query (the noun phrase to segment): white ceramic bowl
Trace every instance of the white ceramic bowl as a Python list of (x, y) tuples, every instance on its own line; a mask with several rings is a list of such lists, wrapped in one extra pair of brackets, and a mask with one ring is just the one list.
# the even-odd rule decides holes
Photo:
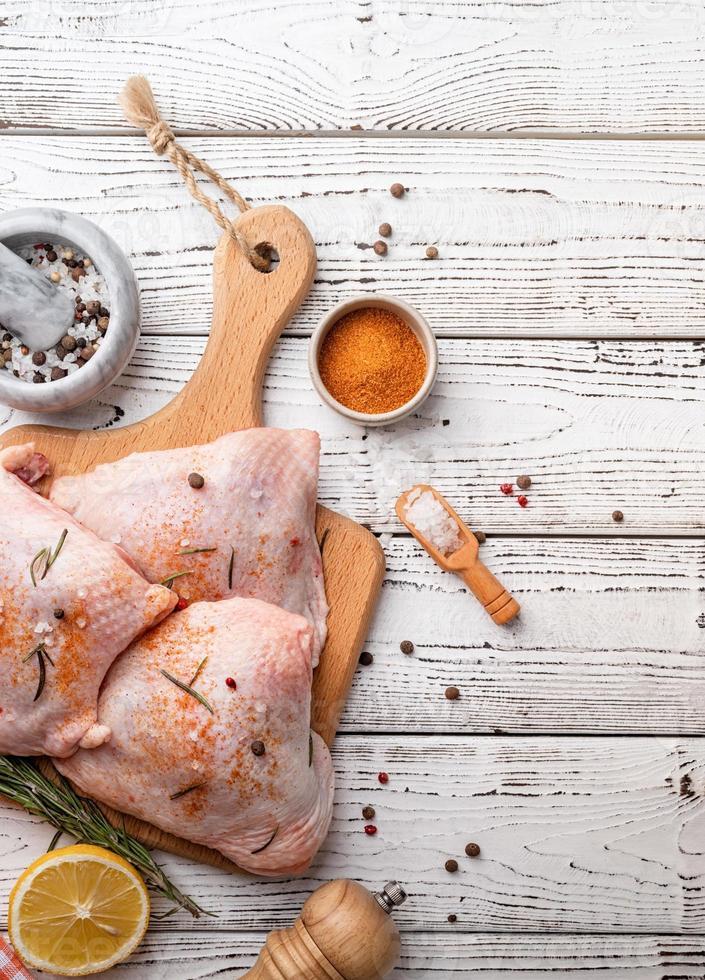
[(110, 313), (110, 324), (100, 348), (92, 359), (77, 371), (62, 379), (39, 385), (23, 381), (6, 370), (0, 370), (0, 403), (31, 412), (52, 412), (68, 410), (94, 397), (120, 375), (134, 352), (139, 335), (139, 296), (136, 278), (128, 259), (111, 237), (90, 221), (77, 215), (49, 207), (37, 207), (17, 210), (0, 215), (0, 241), (14, 251), (25, 245), (40, 241), (67, 244), (91, 258), (97, 270), (106, 278)]
[[(430, 393), (436, 380), (438, 365), (438, 356), (436, 339), (430, 326), (421, 314), (408, 304), (392, 297), (378, 294), (361, 294), (339, 304), (321, 319), (311, 338), (308, 357), (309, 369), (314, 386), (324, 402), (344, 417), (366, 426), (384, 426), (398, 421), (411, 414), (423, 403)], [(359, 412), (346, 407), (332, 396), (321, 379), (318, 363), (320, 348), (326, 336), (335, 323), (345, 315), (360, 308), (374, 308), (387, 310), (396, 314), (410, 327), (422, 345), (426, 358), (426, 371), (422, 386), (410, 400), (392, 411), (384, 413), (370, 414)]]

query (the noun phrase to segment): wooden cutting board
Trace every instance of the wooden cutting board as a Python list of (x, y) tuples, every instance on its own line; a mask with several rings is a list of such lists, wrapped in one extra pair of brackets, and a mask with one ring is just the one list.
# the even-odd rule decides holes
[[(192, 378), (167, 406), (143, 421), (115, 430), (85, 431), (38, 425), (21, 425), (0, 435), (0, 448), (32, 441), (51, 463), (53, 476), (84, 473), (101, 463), (112, 462), (134, 452), (171, 449), (206, 443), (230, 431), (262, 425), (262, 386), (269, 355), (279, 335), (310, 289), (316, 268), (315, 246), (307, 229), (294, 213), (278, 205), (249, 210), (238, 219), (238, 226), (252, 246), (265, 242), (273, 244), (281, 260), (270, 273), (257, 272), (227, 234), (223, 235), (214, 253), (214, 303), (212, 327), (207, 347)], [(333, 741), (384, 576), (384, 555), (374, 535), (354, 522), (319, 505), (317, 515), (317, 534), (322, 550), (326, 591), (330, 607), (327, 642), (313, 678), (312, 726), (330, 746)], [(233, 871), (238, 868), (215, 851), (175, 837), (128, 815), (124, 818), (127, 830), (147, 845)], [(122, 826), (123, 816), (104, 808), (110, 819)], [(40, 491), (48, 493), (50, 477)]]

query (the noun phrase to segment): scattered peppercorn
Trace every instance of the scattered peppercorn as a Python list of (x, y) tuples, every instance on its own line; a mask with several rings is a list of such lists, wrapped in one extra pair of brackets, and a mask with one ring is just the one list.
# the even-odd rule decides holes
[(53, 249), (49, 249), (46, 253), (46, 257), (49, 262), (53, 262), (57, 260), (57, 253)]
[(391, 185), (390, 189), (390, 193), (396, 198), (401, 198), (405, 193), (405, 189), (404, 185), (398, 182), (396, 182)]
[(191, 487), (195, 489), (202, 489), (205, 483), (204, 477), (201, 474), (193, 472), (188, 475), (188, 482)]
[(451, 700), (457, 700), (460, 695), (460, 690), (456, 687), (452, 686), (445, 689), (445, 695), (446, 699)]
[(58, 620), (63, 619), (65, 614), (64, 610), (61, 608), (56, 608), (53, 613), (54, 617)]
[(518, 487), (523, 490), (528, 490), (531, 486), (532, 482), (530, 477), (527, 475), (521, 475), (516, 480)]
[(76, 338), (72, 336), (67, 334), (61, 339), (60, 343), (64, 350), (70, 352), (74, 351), (77, 345)]
[(44, 383), (45, 379), (43, 375), (39, 372), (35, 373), (33, 377), (33, 381), (35, 384), (38, 383)]
[(360, 656), (359, 663), (363, 666), (370, 666), (373, 662), (373, 655), (367, 651), (363, 651)]
[(406, 655), (411, 655), (414, 651), (414, 645), (412, 641), (408, 640), (405, 640), (400, 643), (400, 648), (402, 653)]
[(479, 856), (480, 852), (480, 848), (478, 844), (471, 842), (466, 845), (465, 850), (466, 855), (472, 858)]
[(67, 376), (67, 371), (57, 366), (52, 368), (50, 377), (52, 381), (56, 381), (61, 379)]
[[(230, 677), (227, 677), (225, 681), (226, 685), (230, 688), (232, 689), (236, 689), (237, 688), (237, 684), (234, 678)], [(254, 752), (254, 747), (253, 750)], [(257, 754), (259, 753), (254, 753)]]
[(259, 740), (256, 740), (251, 743), (251, 750), (255, 756), (261, 756), (265, 754), (265, 746), (263, 742)]
[(370, 836), (374, 836), (377, 832), (377, 828), (375, 825), (369, 824), (364, 827), (364, 831), (366, 835)]
[(32, 356), (32, 361), (34, 365), (38, 366), (42, 366), (46, 361), (46, 354), (42, 351), (35, 351)]
[(519, 495), (517, 498), (517, 502), (519, 506), (523, 508), (527, 507), (529, 502), (527, 497), (523, 495)]
[(623, 512), (619, 510), (615, 510), (612, 515), (613, 521), (620, 523), (624, 520), (624, 516)]
[(375, 253), (380, 256), (385, 256), (388, 251), (388, 247), (385, 241), (379, 240), (374, 243), (373, 248)]
[(502, 494), (507, 495), (513, 495), (513, 485), (510, 483), (502, 483), (499, 488)]
[(480, 545), (485, 543), (486, 539), (486, 534), (482, 531), (478, 530), (473, 532), (476, 539)]
[(436, 259), (438, 256), (438, 249), (434, 246), (430, 246), (426, 248), (426, 257), (429, 259)]
[(187, 600), (180, 596), (175, 607), (177, 611), (182, 611), (187, 608), (189, 604)]
[(445, 863), (445, 870), (450, 873), (454, 873), (458, 871), (459, 867), (458, 862), (454, 859), (448, 859)]
[(390, 224), (386, 222), (380, 224), (378, 229), (378, 233), (383, 237), (387, 238), (391, 236), (392, 232), (392, 228)]
[(457, 915), (453, 914), (449, 914), (447, 918), (448, 923), (453, 923), (457, 922)]
[(376, 811), (375, 811), (374, 807), (368, 805), (363, 808), (362, 813), (364, 819), (369, 821), (373, 819), (375, 816)]
[(84, 346), (80, 351), (79, 358), (84, 361), (88, 361), (95, 353), (93, 347)]
[(389, 775), (385, 772), (380, 772), (378, 775), (378, 780), (383, 786), (389, 782)]

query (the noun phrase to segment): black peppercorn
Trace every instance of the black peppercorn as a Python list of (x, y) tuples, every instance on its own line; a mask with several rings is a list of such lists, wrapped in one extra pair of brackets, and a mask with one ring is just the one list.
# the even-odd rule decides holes
[(454, 700), (458, 699), (460, 695), (460, 691), (457, 687), (451, 686), (446, 689), (445, 694), (446, 699), (450, 700)]
[(188, 482), (191, 487), (195, 489), (202, 489), (205, 483), (204, 477), (200, 474), (195, 472), (191, 472), (188, 477)]
[(478, 844), (471, 842), (466, 845), (465, 850), (466, 855), (472, 858), (479, 856), (480, 852), (480, 848)]
[(65, 613), (63, 609), (61, 608), (56, 608), (53, 613), (54, 617), (59, 620), (64, 618)]
[(453, 923), (457, 922), (457, 915), (453, 914), (449, 914), (447, 918), (448, 923)]
[(373, 248), (375, 253), (380, 256), (384, 256), (388, 253), (388, 248), (387, 243), (381, 240), (377, 240), (374, 244)]
[(371, 806), (368, 805), (363, 808), (362, 813), (364, 819), (369, 821), (374, 819), (376, 813), (375, 809)]
[(32, 363), (37, 366), (41, 366), (45, 364), (46, 360), (46, 354), (42, 351), (35, 351), (32, 356)]
[(615, 510), (612, 515), (613, 521), (620, 523), (624, 520), (624, 516), (623, 512), (619, 510)]
[(396, 198), (400, 198), (404, 195), (405, 191), (403, 184), (396, 182), (391, 185), (390, 189), (390, 193)]
[(370, 666), (373, 662), (373, 655), (367, 651), (363, 651), (360, 656), (359, 663), (363, 666)]
[(390, 224), (386, 222), (379, 225), (378, 231), (379, 235), (384, 238), (390, 237), (392, 233), (392, 228)]
[(263, 742), (259, 740), (256, 740), (251, 743), (251, 750), (255, 756), (261, 756), (265, 754), (265, 746)]
[(454, 873), (458, 871), (459, 867), (458, 862), (454, 859), (450, 859), (445, 862), (445, 870), (450, 873)]
[(414, 645), (412, 641), (408, 640), (405, 640), (400, 643), (400, 647), (402, 654), (409, 655), (413, 653), (414, 649)]
[(480, 545), (486, 542), (486, 534), (482, 531), (478, 530), (473, 532), (476, 539)]

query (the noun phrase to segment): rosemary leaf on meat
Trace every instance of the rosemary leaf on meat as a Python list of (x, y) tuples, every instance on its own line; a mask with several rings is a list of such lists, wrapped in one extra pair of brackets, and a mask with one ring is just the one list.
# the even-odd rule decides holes
[(233, 576), (235, 553), (235, 549), (231, 545), (231, 553), (229, 562), (228, 573), (228, 590), (231, 591), (233, 586)]
[(195, 683), (200, 675), (208, 660), (208, 655), (202, 659), (197, 668), (192, 678), (189, 683), (189, 687), (193, 687)]
[(53, 660), (47, 650), (44, 642), (39, 642), (23, 659), (23, 663), (28, 663), (36, 654), (38, 661), (39, 673), (38, 686), (33, 701), (36, 702), (40, 697), (43, 692), (46, 681), (46, 669), (45, 658), (53, 668), (54, 666)]
[(181, 681), (164, 669), (160, 669), (161, 674), (180, 689), (194, 698), (200, 703), (212, 714), (214, 714), (214, 710), (206, 698), (188, 684)]
[(188, 570), (184, 570), (173, 574), (162, 580), (160, 584), (170, 589), (175, 580), (181, 577), (186, 576), (192, 574), (192, 572)]
[(310, 769), (313, 759), (313, 737), (311, 732), (309, 735), (309, 756), (308, 765)]
[(139, 871), (149, 888), (159, 893), (175, 905), (175, 909), (183, 908), (197, 918), (202, 914), (209, 914), (192, 899), (181, 892), (154, 861), (148, 850), (125, 830), (112, 827), (96, 804), (91, 800), (78, 796), (66, 780), (59, 776), (55, 782), (43, 775), (34, 763), (26, 759), (9, 756), (0, 756), (0, 794), (23, 807), (30, 813), (44, 819), (64, 833), (69, 834), (80, 842), (104, 847), (124, 858)]
[(180, 799), (188, 794), (205, 786), (206, 785), (205, 781), (200, 783), (197, 783), (187, 787), (177, 792), (169, 797), (170, 800), (173, 801)]
[(184, 549), (178, 552), (179, 556), (184, 556), (217, 551), (217, 547), (200, 547), (196, 548)]
[(37, 587), (37, 576), (39, 573), (39, 581), (43, 580), (46, 576), (49, 570), (57, 559), (63, 547), (68, 533), (68, 529), (64, 529), (54, 550), (49, 547), (43, 548), (35, 555), (30, 564), (30, 577), (34, 586)]
[(271, 836), (264, 845), (249, 853), (254, 855), (263, 852), (272, 843), (276, 836), (279, 830), (279, 826), (277, 826)]
[(321, 539), (319, 543), (319, 550), (322, 556), (326, 541), (330, 531), (330, 528), (326, 528), (323, 532)]

